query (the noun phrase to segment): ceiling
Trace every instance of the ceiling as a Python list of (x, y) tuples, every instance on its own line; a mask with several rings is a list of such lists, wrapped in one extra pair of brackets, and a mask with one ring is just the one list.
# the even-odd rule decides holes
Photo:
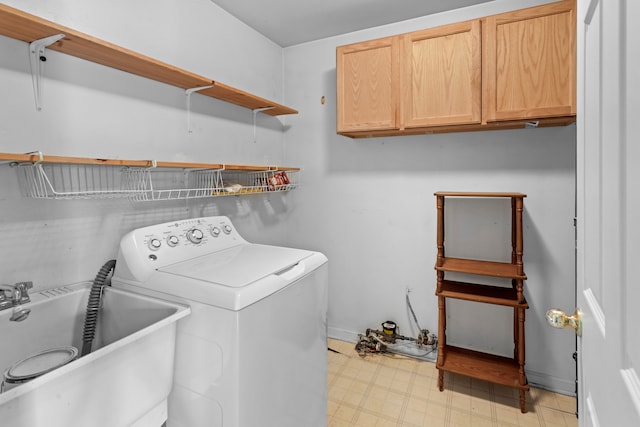
[(373, 27), (487, 2), (493, 0), (315, 0), (311, 1), (299, 0), (210, 0), (214, 3), (279, 45), (284, 47)]

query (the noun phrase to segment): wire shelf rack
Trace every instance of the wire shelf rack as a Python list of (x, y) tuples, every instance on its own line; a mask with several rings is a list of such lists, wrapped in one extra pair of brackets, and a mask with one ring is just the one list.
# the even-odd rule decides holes
[(269, 170), (265, 171), (240, 172), (236, 171), (223, 171), (222, 174), (223, 183), (221, 195), (258, 193), (264, 192), (285, 191), (295, 189), (299, 184), (299, 171), (292, 171)]
[(211, 197), (222, 184), (220, 170), (214, 169), (193, 170), (189, 169), (157, 168), (129, 168), (123, 171), (123, 178), (126, 187), (130, 192), (133, 201), (149, 201), (176, 200)]
[(125, 198), (130, 196), (129, 192), (122, 188), (121, 175), (122, 167), (114, 166), (92, 165), (23, 163), (17, 165), (18, 175), (23, 192), (27, 197), (57, 199), (86, 199)]
[(156, 201), (189, 199), (233, 195), (239, 195), (292, 190), (299, 186), (299, 170), (270, 170), (257, 171), (214, 169), (201, 169), (166, 167), (136, 167), (105, 165), (22, 163), (17, 165), (19, 180), (24, 193), (27, 197), (55, 199), (85, 199), (128, 198), (134, 201)]

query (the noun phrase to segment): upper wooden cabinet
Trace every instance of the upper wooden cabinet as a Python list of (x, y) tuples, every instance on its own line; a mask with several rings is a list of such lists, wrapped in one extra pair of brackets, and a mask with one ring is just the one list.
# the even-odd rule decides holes
[(398, 110), (399, 88), (398, 84), (399, 66), (399, 39), (395, 37), (389, 37), (337, 48), (337, 102), (338, 106), (337, 127), (339, 132), (398, 129)]
[(337, 47), (337, 132), (352, 137), (384, 136), (494, 129), (521, 128), (531, 124), (542, 126), (566, 125), (575, 121), (576, 107), (576, 25), (575, 0), (564, 0), (559, 2), (483, 18), (371, 41)]
[(401, 127), (418, 127), (444, 125), (481, 123), (481, 27), (479, 19), (406, 34), (402, 38), (403, 42), (401, 59), (402, 63), (401, 94), (403, 116)]
[(526, 118), (532, 119), (576, 115), (576, 21), (575, 0), (569, 0), (488, 17), (483, 20), (483, 120), (488, 121), (515, 120)]

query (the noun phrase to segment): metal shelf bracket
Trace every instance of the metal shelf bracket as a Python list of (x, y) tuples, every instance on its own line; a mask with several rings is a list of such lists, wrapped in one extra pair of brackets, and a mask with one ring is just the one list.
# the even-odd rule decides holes
[(253, 119), (253, 142), (256, 143), (256, 139), (257, 139), (256, 135), (256, 131), (257, 113), (272, 109), (275, 107), (266, 107), (262, 108), (252, 109)]
[(42, 94), (44, 67), (44, 62), (46, 61), (45, 48), (66, 36), (63, 34), (58, 34), (30, 42), (29, 48), (31, 72), (32, 74), (32, 81), (34, 92), (36, 108), (37, 111), (41, 111), (42, 107)]
[(190, 109), (191, 103), (191, 95), (195, 92), (213, 87), (213, 85), (207, 85), (209, 86), (205, 86), (187, 89), (185, 91), (186, 96), (187, 114), (187, 127), (188, 133), (192, 133), (190, 115), (191, 107)]
[(37, 154), (38, 156), (38, 160), (33, 163), (33, 165), (37, 165), (42, 163), (44, 161), (44, 157), (42, 152), (38, 150), (39, 151), (34, 151), (26, 153), (27, 154)]

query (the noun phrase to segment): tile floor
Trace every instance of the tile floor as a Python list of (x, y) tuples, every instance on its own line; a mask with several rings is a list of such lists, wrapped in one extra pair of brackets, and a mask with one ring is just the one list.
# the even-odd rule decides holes
[(441, 393), (437, 388), (437, 370), (434, 363), (399, 356), (374, 354), (362, 358), (356, 353), (353, 343), (329, 339), (328, 359), (328, 426), (359, 426), (368, 427), (395, 426), (418, 427), (423, 426), (440, 427), (576, 427), (578, 423), (575, 414), (575, 398), (535, 388), (527, 394), (527, 413), (521, 414), (519, 407), (518, 392), (513, 389), (452, 374), (445, 374), (445, 389)]

